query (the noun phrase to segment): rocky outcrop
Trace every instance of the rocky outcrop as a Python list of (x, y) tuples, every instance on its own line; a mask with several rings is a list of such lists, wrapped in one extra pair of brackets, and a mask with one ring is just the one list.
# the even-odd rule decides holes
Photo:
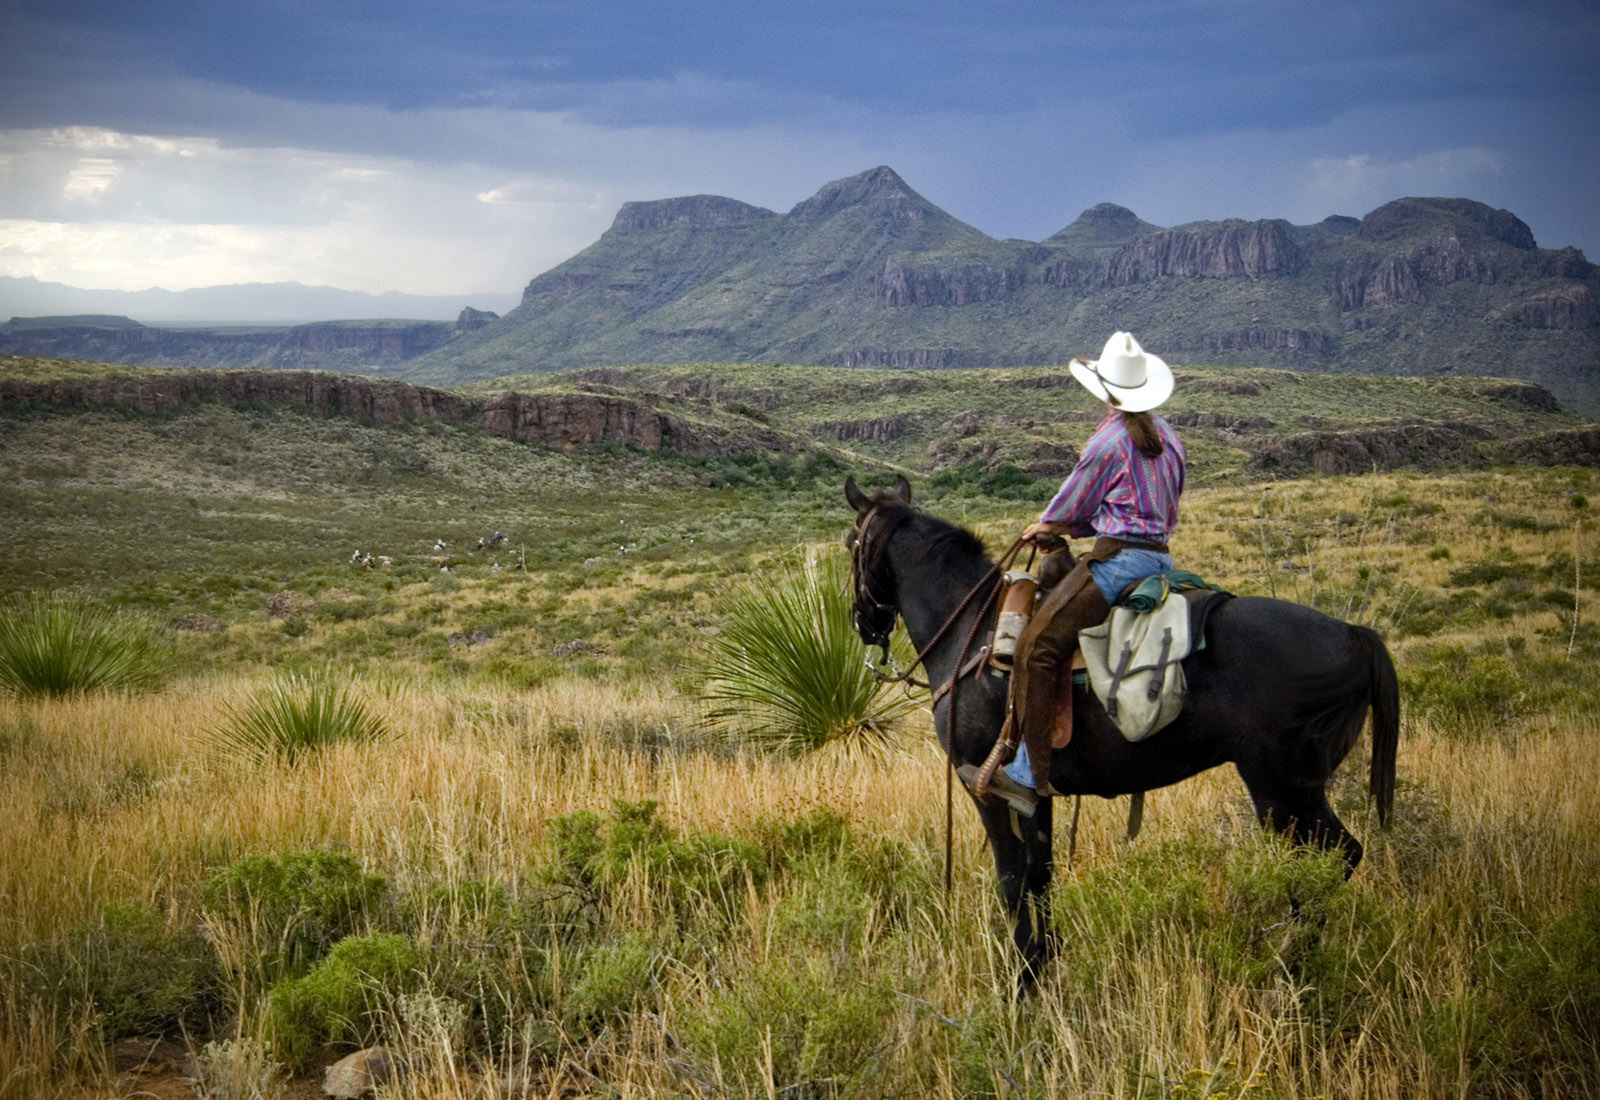
[(1500, 275), (1501, 264), (1490, 249), (1470, 249), (1453, 233), (1444, 233), (1430, 238), (1411, 255), (1410, 264), (1421, 277), (1439, 283), (1449, 283), (1463, 280), (1484, 283), (1494, 283)]
[(380, 425), (394, 425), (411, 418), (439, 419), (455, 423), (468, 422), (474, 403), (446, 391), (397, 382), (305, 371), (173, 371), (136, 376), (37, 382), (0, 379), (0, 406), (79, 408), (116, 407), (151, 413), (175, 411), (190, 402), (201, 401), (304, 407), (320, 414), (355, 417)]
[(825, 184), (814, 196), (796, 205), (787, 217), (799, 222), (816, 222), (854, 206), (869, 205), (875, 213), (897, 222), (921, 221), (943, 213), (909, 187), (895, 171), (887, 166), (879, 166), (865, 172)]
[(1047, 240), (1046, 244), (1074, 245), (1101, 247), (1120, 245), (1151, 232), (1157, 228), (1139, 218), (1133, 211), (1114, 203), (1101, 203), (1086, 210), (1071, 224)]
[[(1397, 303), (1419, 303), (1423, 301), (1423, 295), (1416, 271), (1410, 263), (1400, 258), (1394, 258), (1378, 267), (1367, 287), (1363, 299), (1363, 304), (1382, 302)], [(1436, 266), (1428, 270), (1436, 279), (1442, 275), (1441, 269)]]
[(1217, 412), (1201, 412), (1193, 410), (1179, 410), (1164, 413), (1162, 417), (1175, 427), (1214, 427), (1230, 433), (1258, 432), (1271, 429), (1274, 425), (1269, 418), (1258, 416), (1243, 416)]
[(286, 371), (175, 371), (149, 375), (40, 382), (0, 379), (0, 409), (45, 407), (66, 409), (121, 408), (147, 413), (174, 412), (191, 402), (210, 401), (304, 408), (322, 415), (350, 417), (385, 427), (413, 419), (430, 419), (484, 430), (526, 444), (568, 450), (613, 441), (648, 451), (669, 449), (691, 454), (724, 455), (756, 450), (791, 451), (802, 450), (805, 444), (781, 433), (755, 425), (739, 429), (703, 424), (661, 412), (642, 400), (595, 394), (520, 394), (508, 391), (486, 401), (405, 383), (316, 372)]
[(1600, 466), (1600, 429), (1591, 428), (1548, 432), (1509, 442), (1507, 449), (1514, 462), (1536, 465)]
[(1480, 392), (1486, 397), (1509, 401), (1543, 411), (1558, 411), (1559, 403), (1555, 395), (1543, 387), (1525, 383), (1510, 383), (1486, 387)]
[(482, 424), (487, 432), (517, 441), (569, 450), (609, 440), (625, 441), (648, 451), (660, 450), (667, 432), (667, 417), (651, 407), (632, 400), (588, 394), (560, 394), (526, 395), (507, 391), (489, 400), (482, 413)]
[(1168, 230), (1142, 237), (1120, 248), (1107, 264), (1103, 280), (1107, 286), (1126, 286), (1168, 276), (1224, 278), (1265, 278), (1295, 274), (1303, 264), (1302, 254), (1289, 235), (1287, 223), (1276, 220), (1229, 224), (1206, 230)]
[(335, 322), (255, 328), (167, 329), (137, 325), (99, 326), (27, 327), (0, 331), (0, 352), (33, 356), (88, 359), (148, 366), (225, 366), (298, 367), (310, 369), (353, 369), (381, 367), (411, 359), (443, 346), (451, 339), (453, 328), (448, 322)]
[(1568, 246), (1559, 250), (1549, 250), (1542, 252), (1539, 274), (1555, 278), (1587, 279), (1596, 275), (1596, 267), (1587, 261), (1584, 252), (1574, 247)]
[(1456, 421), (1431, 421), (1413, 420), (1352, 431), (1313, 432), (1262, 440), (1254, 449), (1250, 464), (1256, 471), (1292, 477), (1312, 471), (1323, 474), (1363, 473), (1375, 469), (1411, 465), (1430, 467), (1481, 463), (1476, 444), (1490, 437), (1491, 433), (1479, 425)]
[(890, 442), (905, 434), (913, 426), (913, 418), (903, 415), (888, 417), (814, 423), (808, 428), (812, 435), (845, 441), (860, 440), (869, 440), (882, 443)]
[(1309, 330), (1264, 326), (1252, 326), (1247, 328), (1226, 332), (1201, 335), (1188, 345), (1191, 350), (1226, 351), (1248, 349), (1300, 350), (1321, 354), (1330, 350), (1331, 341), (1327, 334)]
[(458, 316), (453, 332), (455, 336), (479, 330), (491, 322), (499, 319), (500, 315), (491, 311), (480, 310), (470, 307), (465, 307)]
[(1005, 297), (1019, 289), (1024, 281), (1023, 271), (1017, 267), (999, 267), (981, 264), (967, 264), (945, 269), (909, 266), (894, 258), (873, 275), (872, 284), (875, 297), (884, 305), (901, 307), (912, 306), (963, 305)]
[(1216, 378), (1204, 378), (1180, 373), (1174, 376), (1178, 391), (1211, 392), (1249, 396), (1258, 395), (1271, 387), (1256, 382), (1238, 379)]
[(778, 217), (774, 211), (720, 196), (702, 194), (661, 200), (628, 202), (621, 207), (611, 229), (626, 232), (651, 231), (674, 227), (703, 228), (718, 228)]
[(849, 367), (870, 366), (897, 368), (941, 368), (962, 365), (954, 348), (880, 348), (861, 348), (820, 357), (821, 365), (845, 366)]
[(1600, 308), (1586, 285), (1570, 285), (1553, 289), (1526, 299), (1513, 309), (1512, 316), (1517, 323), (1532, 328), (1557, 329), (1580, 329), (1600, 325)]
[(524, 290), (523, 303), (527, 304), (543, 297), (566, 297), (582, 292), (595, 283), (598, 277), (595, 273), (563, 271), (551, 271), (533, 279)]

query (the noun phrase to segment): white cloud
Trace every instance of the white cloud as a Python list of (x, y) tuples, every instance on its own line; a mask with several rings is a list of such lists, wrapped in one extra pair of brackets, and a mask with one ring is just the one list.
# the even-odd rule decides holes
[(1369, 209), (1394, 198), (1413, 195), (1473, 196), (1483, 194), (1490, 183), (1504, 173), (1503, 158), (1494, 150), (1479, 146), (1436, 150), (1406, 157), (1388, 157), (1363, 153), (1343, 156), (1313, 158), (1306, 168), (1306, 190), (1310, 195), (1322, 198), (1330, 209)]
[(533, 276), (585, 247), (607, 226), (619, 200), (592, 183), (525, 174), (508, 181), (502, 170), (285, 147), (231, 147), (212, 139), (165, 139), (90, 128), (0, 133), (0, 272), (96, 288), (140, 289), (154, 285), (177, 289), (227, 282), (292, 280), (361, 290), (448, 294), (517, 290)]

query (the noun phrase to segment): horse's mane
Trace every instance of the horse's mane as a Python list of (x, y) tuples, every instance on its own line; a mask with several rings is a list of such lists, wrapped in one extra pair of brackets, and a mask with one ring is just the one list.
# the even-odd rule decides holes
[(924, 528), (921, 541), (924, 560), (940, 560), (961, 556), (972, 557), (987, 563), (987, 551), (980, 536), (968, 529), (903, 502), (881, 489), (872, 496), (872, 503), (878, 512), (879, 522), (885, 524), (885, 535), (908, 523), (920, 523)]

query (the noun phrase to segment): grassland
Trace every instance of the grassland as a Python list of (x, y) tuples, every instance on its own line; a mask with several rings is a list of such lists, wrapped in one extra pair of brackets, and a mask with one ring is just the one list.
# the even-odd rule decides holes
[[(1064, 949), (1033, 1000), (1010, 1000), (1013, 967), (981, 834), (958, 805), (954, 892), (940, 894), (943, 773), (923, 714), (909, 721), (900, 749), (881, 759), (826, 752), (794, 761), (734, 750), (702, 733), (693, 690), (729, 592), (809, 546), (836, 546), (848, 518), (838, 490), (849, 455), (776, 459), (540, 451), (435, 423), (384, 429), (279, 410), (200, 405), (160, 417), (34, 411), (0, 421), (0, 545), (7, 593), (69, 587), (185, 625), (175, 679), (160, 693), (0, 704), (0, 1097), (188, 1095), (179, 1073), (119, 1074), (107, 1040), (161, 1034), (197, 1052), (210, 1040), (240, 1063), (249, 1040), (271, 1035), (300, 1069), (289, 1095), (313, 1094), (317, 1065), (355, 1041), (305, 1005), (337, 1002), (415, 1057), (401, 1096), (665, 1096), (1550, 1097), (1600, 1093), (1600, 806), (1592, 796), (1600, 731), (1598, 475), (1592, 469), (1495, 467), (1253, 482), (1222, 461), (1186, 496), (1181, 561), (1235, 592), (1275, 594), (1376, 626), (1390, 642), (1405, 686), (1396, 822), (1378, 830), (1352, 761), (1335, 800), (1369, 854), (1348, 885), (1325, 859), (1293, 854), (1255, 831), (1237, 779), (1224, 770), (1152, 796), (1144, 834), (1131, 848), (1120, 839), (1122, 806), (1086, 802), (1074, 864), (1061, 868), (1054, 921)], [(275, 671), (330, 668), (348, 680), (394, 732), (383, 744), (334, 746), (292, 764), (227, 756), (214, 732)], [(316, 897), (272, 897), (241, 911), (216, 884), (300, 852), (330, 875), (360, 870), (359, 902), (309, 921)], [(919, 501), (1004, 545), (1039, 501), (984, 493), (976, 480), (917, 477)], [(317, 961), (343, 940), (405, 967), (390, 990), (369, 995)], [(925, 401), (934, 428), (976, 401), (939, 394), (933, 374), (923, 395), (838, 394), (838, 419)], [(1377, 380), (1367, 404), (1400, 407), (1411, 380)], [(787, 424), (802, 398), (778, 388), (762, 415)], [(858, 475), (905, 464), (909, 450), (859, 458)], [(768, 377), (728, 369), (726, 386), (759, 395)], [(497, 559), (470, 546), (497, 529), (510, 537)], [(369, 570), (348, 561), (355, 549), (392, 559)]]

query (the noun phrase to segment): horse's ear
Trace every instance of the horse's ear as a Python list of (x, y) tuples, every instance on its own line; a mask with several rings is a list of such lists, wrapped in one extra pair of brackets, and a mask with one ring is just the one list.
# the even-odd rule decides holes
[(858, 487), (854, 481), (853, 476), (848, 476), (845, 485), (845, 498), (852, 508), (858, 513), (864, 513), (870, 506), (870, 500)]
[(904, 503), (910, 506), (912, 495), (911, 485), (904, 475), (898, 475), (891, 492)]

